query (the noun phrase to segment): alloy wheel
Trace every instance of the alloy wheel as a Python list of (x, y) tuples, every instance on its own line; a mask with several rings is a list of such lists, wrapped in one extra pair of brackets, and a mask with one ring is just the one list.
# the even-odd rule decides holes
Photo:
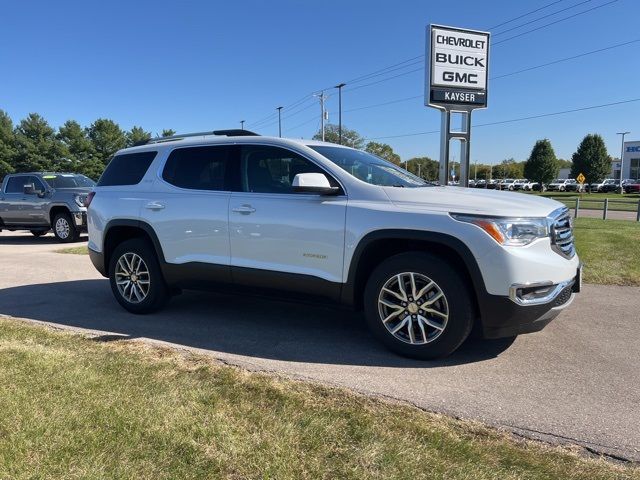
[(70, 225), (66, 219), (61, 217), (62, 218), (58, 218), (55, 224), (55, 228), (57, 236), (62, 239), (67, 239), (70, 234)]
[(143, 259), (135, 253), (128, 252), (122, 255), (117, 261), (115, 271), (115, 281), (120, 295), (126, 300), (131, 303), (140, 303), (148, 296), (151, 282), (149, 270)]
[(432, 342), (441, 336), (446, 327), (449, 316), (449, 307), (446, 297), (438, 284), (423, 274), (412, 272), (403, 272), (395, 275), (387, 280), (381, 289), (378, 298), (378, 310), (380, 319), (388, 331), (398, 340), (414, 345), (422, 345)]

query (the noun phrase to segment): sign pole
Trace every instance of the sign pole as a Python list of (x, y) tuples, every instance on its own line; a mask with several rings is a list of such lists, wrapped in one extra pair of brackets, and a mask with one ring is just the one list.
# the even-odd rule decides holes
[(441, 112), (441, 129), (440, 152), (439, 181), (441, 185), (447, 185), (449, 176), (450, 138), (449, 139), (450, 125), (450, 111), (444, 108)]

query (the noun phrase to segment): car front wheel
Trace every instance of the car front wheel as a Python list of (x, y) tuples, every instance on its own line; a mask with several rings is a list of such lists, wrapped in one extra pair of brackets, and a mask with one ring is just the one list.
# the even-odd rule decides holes
[(53, 222), (53, 232), (59, 242), (67, 243), (76, 242), (79, 237), (79, 233), (72, 220), (71, 216), (67, 213), (59, 213), (55, 215)]
[(145, 239), (136, 238), (124, 242), (117, 246), (113, 252), (109, 264), (109, 277), (112, 291), (120, 305), (131, 313), (142, 314), (153, 312), (161, 308), (165, 303), (170, 293), (166, 285), (153, 247)]
[(392, 351), (405, 356), (422, 359), (431, 359), (446, 356), (455, 351), (468, 336), (473, 326), (474, 312), (473, 306), (467, 286), (458, 273), (451, 265), (437, 257), (420, 252), (408, 252), (391, 257), (380, 264), (371, 275), (364, 291), (364, 305), (366, 320), (374, 335)]

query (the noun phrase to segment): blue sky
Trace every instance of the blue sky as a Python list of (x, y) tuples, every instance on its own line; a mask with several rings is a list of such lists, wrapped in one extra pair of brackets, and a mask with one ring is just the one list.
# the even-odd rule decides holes
[[(283, 136), (310, 138), (318, 129), (320, 108), (310, 92), (348, 81), (343, 94), (343, 124), (369, 138), (439, 130), (440, 112), (423, 106), (422, 97), (361, 110), (350, 110), (423, 94), (424, 82), (423, 70), (386, 79), (422, 67), (423, 63), (408, 62), (398, 70), (355, 83), (352, 79), (424, 54), (426, 25), (433, 23), (490, 30), (494, 33), (490, 69), (492, 77), (640, 38), (640, 1), (632, 0), (576, 0), (562, 0), (538, 12), (498, 28), (490, 28), (549, 3), (553, 0), (511, 1), (338, 1), (308, 2), (288, 0), (228, 2), (200, 1), (3, 2), (0, 36), (0, 105), (16, 122), (30, 112), (39, 112), (56, 127), (71, 117), (86, 126), (99, 117), (113, 118), (125, 129), (137, 124), (155, 133), (169, 127), (181, 132), (238, 127), (242, 118), (247, 128), (274, 113), (277, 106), (303, 102), (283, 112)], [(490, 81), (489, 109), (474, 112), (473, 122), (479, 124), (640, 98), (640, 41), (636, 43), (524, 73)], [(611, 154), (618, 157), (620, 146), (616, 131), (631, 130), (630, 139), (640, 139), (640, 102), (477, 129), (473, 131), (472, 160), (494, 163), (506, 158), (526, 159), (536, 138), (550, 138), (559, 157), (568, 158), (586, 133), (602, 133)], [(404, 158), (423, 155), (438, 158), (439, 135), (431, 134), (384, 139)], [(511, 36), (601, 5), (606, 6), (497, 45)], [(277, 134), (276, 118), (254, 125), (259, 134)], [(330, 119), (337, 124), (337, 94), (328, 89)], [(546, 15), (550, 17), (509, 32), (498, 33)]]

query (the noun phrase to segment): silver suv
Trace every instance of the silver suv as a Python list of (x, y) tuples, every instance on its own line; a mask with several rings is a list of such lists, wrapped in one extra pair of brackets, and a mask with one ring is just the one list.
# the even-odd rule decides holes
[(86, 230), (86, 210), (84, 202), (88, 194), (96, 184), (91, 179), (83, 175), (67, 173), (51, 173), (36, 172), (7, 175), (3, 180), (0, 195), (0, 230), (5, 229), (10, 231), (27, 230), (38, 238), (51, 230), (60, 242), (72, 242), (77, 241), (81, 232)]
[(231, 285), (251, 291), (282, 291), (306, 297), (324, 297), (363, 311), (373, 333), (392, 350), (405, 355), (427, 359), (451, 353), (464, 341), (475, 324), (487, 337), (509, 336), (539, 330), (571, 303), (580, 286), (580, 263), (574, 249), (571, 222), (567, 208), (554, 200), (529, 195), (433, 185), (367, 152), (323, 142), (264, 137), (237, 130), (159, 139), (116, 153), (88, 199), (89, 255), (94, 265), (110, 282), (115, 299), (131, 313), (145, 313), (160, 309), (173, 293), (183, 288), (208, 289)]

